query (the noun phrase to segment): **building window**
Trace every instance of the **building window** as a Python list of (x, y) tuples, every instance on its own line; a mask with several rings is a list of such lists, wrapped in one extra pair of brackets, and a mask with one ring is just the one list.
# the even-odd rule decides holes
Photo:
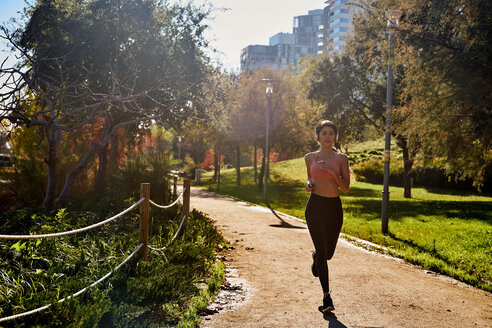
[(346, 4), (347, 2), (347, 0), (337, 0), (336, 2), (335, 0), (334, 6), (340, 5), (342, 4)]
[(339, 27), (334, 29), (334, 33), (344, 32), (348, 32), (348, 27)]
[(346, 9), (341, 8), (343, 9), (338, 9), (333, 12), (337, 15), (342, 14), (347, 14), (350, 12), (348, 11), (350, 10)]

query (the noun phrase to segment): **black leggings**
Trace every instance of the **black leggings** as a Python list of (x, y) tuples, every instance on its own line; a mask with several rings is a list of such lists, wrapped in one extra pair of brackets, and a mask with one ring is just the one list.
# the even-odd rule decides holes
[(317, 259), (316, 262), (316, 266), (319, 277), (320, 282), (324, 293), (329, 292), (329, 273), (328, 269), (327, 260), (321, 259)]
[(316, 252), (316, 265), (319, 276), (320, 282), (324, 292), (329, 292), (329, 284), (327, 260), (330, 260), (333, 256), (343, 221), (343, 214), (340, 197), (324, 197), (312, 193), (308, 201), (305, 212), (305, 216), (308, 227)]

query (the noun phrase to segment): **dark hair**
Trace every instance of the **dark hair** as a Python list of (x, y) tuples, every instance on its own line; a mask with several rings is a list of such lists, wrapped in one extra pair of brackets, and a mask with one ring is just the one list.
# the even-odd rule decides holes
[(331, 127), (334, 131), (336, 136), (337, 134), (338, 136), (337, 127), (332, 121), (328, 120), (322, 120), (324, 121), (320, 121), (316, 127), (315, 133), (317, 138), (319, 135), (319, 134), (324, 127)]

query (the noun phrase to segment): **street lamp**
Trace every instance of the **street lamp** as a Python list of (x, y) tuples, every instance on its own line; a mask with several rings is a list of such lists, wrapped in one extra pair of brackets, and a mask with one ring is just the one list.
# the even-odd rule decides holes
[(399, 23), (399, 19), (401, 15), (401, 11), (396, 9), (388, 9), (386, 11), (388, 36), (389, 40), (389, 54), (388, 59), (387, 82), (386, 107), (386, 126), (385, 141), (384, 164), (384, 173), (382, 199), (382, 208), (381, 212), (382, 224), (382, 230), (383, 234), (388, 234), (388, 212), (389, 190), (389, 176), (390, 154), (391, 126), (390, 128), (392, 97), (392, 62), (393, 58), (392, 53), (394, 41), (395, 29)]
[(266, 135), (265, 152), (264, 157), (265, 155), (265, 169), (263, 189), (263, 201), (267, 204), (267, 186), (269, 174), (269, 135), (270, 117), (271, 103), (271, 99), (273, 92), (273, 82), (278, 82), (278, 80), (270, 79), (261, 79), (260, 82), (266, 82), (266, 88), (265, 90), (267, 99), (266, 122)]

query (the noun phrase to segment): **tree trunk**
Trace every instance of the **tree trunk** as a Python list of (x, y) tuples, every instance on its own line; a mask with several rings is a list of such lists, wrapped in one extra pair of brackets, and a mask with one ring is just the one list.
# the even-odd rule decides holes
[(102, 147), (101, 148), (97, 153), (99, 161), (97, 174), (96, 179), (96, 195), (100, 196), (104, 194), (105, 189), (106, 185), (107, 167), (108, 159), (108, 144), (107, 144)]
[(57, 197), (56, 202), (61, 204), (65, 203), (68, 199), (68, 197), (72, 188), (75, 178), (85, 167), (96, 153), (96, 146), (97, 145), (93, 144), (82, 160), (67, 174), (65, 182), (64, 187), (58, 198)]
[(214, 161), (213, 159), (214, 165), (213, 163), (214, 167), (214, 174), (212, 180), (215, 182), (217, 178), (217, 145), (215, 145), (214, 148), (214, 156), (213, 154)]
[(55, 198), (57, 182), (57, 169), (58, 159), (57, 152), (61, 137), (61, 131), (57, 129), (54, 125), (49, 125), (47, 134), (48, 144), (48, 152), (47, 156), (45, 160), (47, 167), (48, 175), (47, 180), (46, 194), (43, 203), (43, 207), (46, 213), (52, 210)]
[(241, 182), (240, 162), (240, 145), (238, 144), (236, 148), (237, 155), (236, 160), (236, 172), (237, 176), (236, 183), (237, 186), (240, 186)]
[(220, 142), (217, 142), (215, 148), (215, 159), (214, 178), (216, 179), (217, 185), (217, 190), (220, 190), (220, 167), (221, 163), (220, 152)]
[(254, 181), (256, 184), (258, 179), (257, 162), (257, 145), (255, 141), (254, 144)]
[(397, 142), (398, 146), (402, 149), (403, 154), (404, 168), (404, 198), (411, 198), (411, 174), (414, 162), (415, 154), (410, 154), (409, 152), (407, 140), (405, 137), (397, 136)]
[(67, 174), (64, 186), (62, 191), (59, 196), (55, 201), (64, 204), (68, 199), (69, 195), (72, 188), (75, 177), (83, 170), (96, 153), (97, 148), (105, 147), (113, 135), (121, 128), (127, 125), (134, 124), (142, 121), (144, 119), (135, 119), (129, 121), (121, 122), (113, 126), (109, 132), (105, 135), (103, 139), (96, 143), (93, 143), (90, 148), (87, 152), (82, 160)]
[(264, 177), (265, 171), (265, 149), (263, 149), (262, 163), (259, 175), (258, 182), (258, 190), (261, 191), (263, 190)]
[(220, 164), (220, 154), (218, 155), (219, 159), (217, 169), (218, 167), (217, 174), (217, 190), (220, 190), (221, 179), (220, 170), (221, 169)]
[(113, 172), (113, 170), (117, 167), (118, 163), (118, 144), (119, 140), (118, 133), (115, 133), (111, 136), (110, 141), (109, 162), (109, 172)]

